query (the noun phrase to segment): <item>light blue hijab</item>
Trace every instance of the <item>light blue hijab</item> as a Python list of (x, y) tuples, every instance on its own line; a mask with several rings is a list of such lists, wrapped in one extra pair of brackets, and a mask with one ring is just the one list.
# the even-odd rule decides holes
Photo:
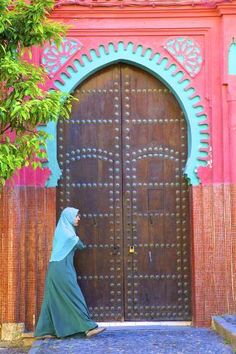
[(76, 217), (79, 211), (78, 209), (70, 207), (66, 207), (62, 212), (59, 220), (56, 227), (54, 235), (52, 252), (51, 255), (50, 262), (55, 261), (59, 261), (65, 258), (78, 242), (79, 241), (82, 243), (77, 235), (76, 235), (74, 223)]

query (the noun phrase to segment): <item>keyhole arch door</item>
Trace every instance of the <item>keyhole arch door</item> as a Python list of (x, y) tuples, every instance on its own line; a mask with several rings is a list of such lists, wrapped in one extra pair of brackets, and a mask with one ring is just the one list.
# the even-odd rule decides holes
[(191, 319), (189, 188), (183, 173), (187, 158), (187, 128), (183, 113), (171, 90), (150, 74), (136, 67), (119, 62), (94, 74), (76, 88), (74, 94), (79, 100), (73, 104), (71, 119), (67, 121), (59, 121), (57, 130), (59, 148), (58, 159), (62, 174), (57, 191), (57, 207), (58, 213), (66, 206), (80, 207), (82, 217), (79, 234), (87, 245), (86, 249), (75, 256), (75, 264), (79, 282), (93, 317), (96, 321), (187, 320)]

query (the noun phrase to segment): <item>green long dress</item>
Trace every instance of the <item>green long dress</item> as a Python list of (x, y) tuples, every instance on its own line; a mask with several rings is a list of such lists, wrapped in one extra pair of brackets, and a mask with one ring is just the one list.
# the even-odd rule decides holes
[(47, 335), (51, 335), (59, 337), (64, 337), (78, 333), (81, 333), (97, 327), (97, 325), (90, 317), (88, 309), (83, 295), (76, 279), (76, 273), (73, 262), (74, 254), (76, 249), (80, 248), (79, 241), (63, 260), (49, 262), (49, 268), (47, 274), (45, 288), (44, 298), (39, 319), (36, 328), (34, 335), (37, 337)]

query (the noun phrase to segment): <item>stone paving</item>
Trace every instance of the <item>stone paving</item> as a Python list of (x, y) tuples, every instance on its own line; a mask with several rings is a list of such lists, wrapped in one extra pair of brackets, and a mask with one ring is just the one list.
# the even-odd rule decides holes
[(8, 347), (10, 348), (4, 347), (0, 347), (0, 354), (25, 354), (29, 352), (30, 351), (25, 348), (16, 348)]
[(99, 335), (89, 339), (79, 336), (70, 337), (65, 339), (48, 339), (36, 341), (30, 350), (28, 354), (55, 354), (59, 353), (64, 354), (115, 354), (119, 353), (130, 354), (216, 354), (227, 354), (234, 353), (233, 349), (223, 341), (223, 339), (210, 329), (200, 328), (168, 326), (145, 327), (147, 328), (131, 327), (122, 327), (118, 328), (110, 327), (104, 332)]

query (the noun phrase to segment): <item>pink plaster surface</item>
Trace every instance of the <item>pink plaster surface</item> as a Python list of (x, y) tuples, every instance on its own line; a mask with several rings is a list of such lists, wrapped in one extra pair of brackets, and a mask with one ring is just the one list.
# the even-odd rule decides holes
[(110, 7), (117, 6), (121, 7), (126, 6), (161, 6), (176, 5), (180, 6), (187, 5), (199, 5), (214, 6), (218, 3), (226, 2), (229, 0), (193, 0), (195, 1), (189, 0), (56, 0), (56, 7), (64, 5), (69, 5), (94, 6), (101, 6)]
[[(170, 59), (170, 55), (164, 47), (167, 40), (171, 38), (187, 37), (197, 42), (201, 50), (203, 58), (201, 69), (195, 77), (190, 77), (189, 73), (172, 58), (172, 62), (177, 64), (178, 68), (185, 73), (185, 78), (189, 78), (197, 93), (201, 98), (201, 104), (203, 111), (207, 116), (210, 129), (210, 142), (211, 156), (207, 160), (207, 167), (199, 167), (197, 172), (202, 184), (223, 183), (236, 183), (236, 171), (235, 167), (236, 149), (236, 133), (235, 122), (236, 118), (235, 77), (228, 77), (227, 64), (228, 49), (234, 33), (236, 18), (236, 2), (218, 4), (213, 8), (198, 5), (197, 7), (189, 6), (144, 7), (136, 6), (119, 8), (115, 7), (103, 8), (93, 8), (75, 5), (75, 1), (65, 1), (66, 6), (58, 6), (51, 14), (51, 19), (70, 25), (67, 37), (74, 38), (84, 45), (66, 61), (55, 74), (53, 78), (48, 77), (45, 89), (53, 88), (55, 79), (63, 82), (60, 76), (65, 70), (68, 65), (72, 66), (75, 58), (81, 61), (83, 53), (89, 56), (90, 49), (97, 50), (102, 44), (106, 49), (111, 42), (116, 44), (120, 41), (127, 43), (132, 42), (136, 45), (142, 45), (144, 49), (151, 48), (154, 54), (158, 52)], [(19, 182), (27, 185), (33, 183), (41, 185), (47, 178), (49, 174), (48, 170), (36, 172), (36, 178), (29, 172), (20, 174)], [(36, 48), (33, 52), (33, 59), (36, 64), (41, 64), (43, 49)], [(58, 4), (63, 5), (59, 0)]]
[(30, 186), (45, 187), (45, 185), (47, 181), (51, 174), (51, 171), (47, 168), (42, 169), (40, 168), (34, 169), (27, 167), (24, 168), (16, 172), (14, 176), (8, 181), (7, 180), (6, 186)]

